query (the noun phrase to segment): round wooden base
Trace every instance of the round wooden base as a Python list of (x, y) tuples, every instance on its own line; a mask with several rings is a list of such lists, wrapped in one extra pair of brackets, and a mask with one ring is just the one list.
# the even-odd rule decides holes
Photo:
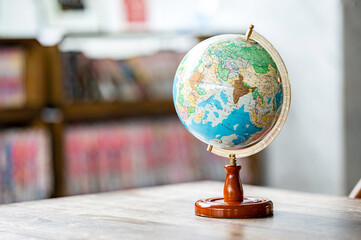
[(269, 216), (273, 214), (273, 205), (272, 201), (266, 199), (255, 197), (245, 197), (242, 202), (224, 202), (224, 198), (211, 198), (202, 200), (198, 200), (195, 204), (195, 214), (199, 216), (211, 217), (218, 218), (245, 218), (264, 217)]

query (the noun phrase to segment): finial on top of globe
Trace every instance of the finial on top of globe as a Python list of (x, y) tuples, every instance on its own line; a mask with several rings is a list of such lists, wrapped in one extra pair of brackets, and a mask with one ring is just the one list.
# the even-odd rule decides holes
[(259, 152), (271, 143), (278, 134), (286, 121), (290, 104), (290, 85), (287, 70), (280, 56), (273, 46), (263, 37), (253, 30), (253, 24), (245, 35), (237, 34), (227, 34), (215, 36), (201, 42), (191, 49), (181, 62), (175, 75), (173, 87), (173, 98), (176, 110), (181, 121), (190, 133), (203, 142), (209, 144), (208, 150), (223, 157), (230, 157), (233, 153), (235, 157), (245, 157)]
[(180, 119), (184, 125), (195, 137), (209, 145), (207, 150), (217, 155), (230, 158), (230, 164), (225, 166), (226, 176), (223, 193), (224, 198), (211, 198), (198, 200), (195, 204), (195, 214), (201, 216), (224, 218), (236, 218), (265, 217), (273, 214), (273, 204), (271, 200), (257, 197), (244, 197), (242, 185), (239, 175), (241, 167), (236, 164), (236, 158), (245, 157), (257, 153), (269, 145), (275, 138), (283, 127), (288, 114), (290, 103), (290, 85), (287, 70), (280, 56), (274, 47), (262, 36), (253, 30), (252, 24), (246, 34), (228, 34), (212, 37), (201, 42), (191, 49), (181, 62), (176, 72), (173, 87), (173, 98), (176, 110)]

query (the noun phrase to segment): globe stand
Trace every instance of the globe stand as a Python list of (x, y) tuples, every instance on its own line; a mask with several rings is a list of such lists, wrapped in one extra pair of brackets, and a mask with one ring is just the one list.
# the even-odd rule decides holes
[(244, 218), (265, 217), (273, 214), (273, 204), (270, 200), (257, 197), (244, 197), (243, 193), (243, 189), (239, 174), (242, 166), (236, 165), (235, 155), (231, 156), (230, 164), (224, 167), (227, 173), (223, 192), (224, 198), (210, 198), (202, 200), (198, 200), (195, 204), (195, 214), (199, 216), (222, 218)]
[[(288, 115), (290, 105), (291, 93), (289, 77), (286, 67), (280, 55), (270, 42), (260, 34), (253, 30), (254, 26), (252, 24), (245, 35), (231, 35), (216, 37), (196, 46), (183, 60), (176, 74), (173, 90), (178, 93), (181, 87), (180, 82), (187, 83), (186, 93), (191, 95), (195, 91), (199, 94), (197, 87), (200, 83), (207, 83), (215, 92), (210, 94), (217, 94), (223, 91), (223, 84), (218, 84), (218, 81), (223, 83), (225, 77), (229, 80), (229, 75), (221, 77), (219, 73), (208, 75), (208, 69), (205, 73), (203, 68), (198, 71), (198, 67), (181, 77), (179, 75), (183, 65), (196, 63), (205, 54), (215, 55), (212, 45), (225, 39), (230, 42), (234, 41), (243, 43), (247, 42), (252, 46), (259, 48), (255, 44), (259, 45), (269, 54), (273, 61), (271, 64), (277, 73), (271, 80), (255, 80), (252, 76), (247, 80), (259, 85), (258, 81), (266, 81), (268, 85), (264, 88), (272, 88), (276, 86), (276, 79), (278, 84), (282, 89), (282, 101), (277, 102), (279, 97), (273, 96), (273, 106), (278, 106), (278, 102), (282, 106), (280, 111), (276, 108), (273, 114), (266, 116), (257, 114), (250, 119), (257, 124), (259, 117), (261, 121), (263, 116), (267, 118), (273, 116), (272, 123), (269, 127), (262, 132), (244, 132), (244, 137), (248, 134), (249, 138), (247, 142), (234, 144), (228, 143), (234, 136), (241, 137), (243, 132), (236, 133), (227, 132), (213, 136), (213, 132), (206, 136), (195, 130), (190, 132), (204, 142), (209, 144), (207, 150), (219, 156), (232, 158), (230, 164), (225, 166), (227, 174), (224, 187), (223, 198), (211, 198), (195, 202), (195, 215), (220, 218), (238, 218), (265, 217), (273, 214), (273, 203), (269, 200), (256, 197), (244, 197), (242, 185), (239, 175), (241, 167), (236, 165), (236, 158), (248, 157), (261, 151), (267, 147), (277, 136), (284, 125)], [(196, 99), (194, 96), (186, 101), (187, 107), (183, 106), (180, 102), (184, 102), (183, 96), (179, 98), (178, 94), (174, 94), (174, 101), (177, 112), (180, 118), (184, 120), (187, 119), (193, 122), (189, 115), (191, 112), (196, 113), (195, 118), (205, 117), (203, 110), (198, 111), (198, 100), (203, 101), (207, 99), (204, 97)], [(248, 104), (249, 109), (253, 107), (253, 103), (245, 101), (238, 105), (240, 97), (254, 92), (254, 88), (243, 88), (248, 86), (243, 80), (244, 76), (232, 80), (233, 96), (233, 100), (238, 108), (243, 104)], [(219, 62), (214, 60), (210, 60), (212, 68), (208, 67), (211, 72), (220, 66)], [(251, 54), (263, 61), (257, 52)], [(206, 128), (203, 130), (208, 130), (209, 121), (206, 121)], [(239, 124), (244, 123), (246, 128), (248, 128), (244, 121), (240, 119)], [(223, 56), (232, 58), (239, 55), (235, 55)], [(231, 105), (227, 112), (234, 111)], [(232, 131), (232, 126), (228, 122), (228, 128)], [(184, 125), (188, 128), (186, 122), (182, 121)], [(237, 118), (236, 114), (230, 118)], [(257, 71), (255, 77), (259, 78)], [(258, 95), (255, 101), (259, 101)], [(228, 52), (234, 47), (227, 49)], [(187, 62), (187, 59), (194, 59)], [(222, 90), (216, 87), (221, 86)], [(206, 80), (209, 76), (210, 81)]]

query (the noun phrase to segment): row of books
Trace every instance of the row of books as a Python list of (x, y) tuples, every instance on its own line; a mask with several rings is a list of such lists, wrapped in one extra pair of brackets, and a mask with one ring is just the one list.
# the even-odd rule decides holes
[(87, 101), (92, 102), (105, 101), (109, 102), (118, 101), (137, 101), (147, 99), (170, 99), (173, 80), (175, 72), (179, 63), (185, 54), (174, 51), (163, 51), (147, 56), (140, 56), (125, 60), (109, 59), (90, 59), (81, 52), (66, 52), (62, 53), (63, 80), (64, 98), (71, 102), (76, 102)]
[(224, 179), (225, 176), (223, 166), (226, 162), (221, 158), (206, 151), (206, 145), (190, 135), (177, 119), (169, 118), (164, 119), (106, 124), (71, 126), (67, 128), (65, 136), (66, 181), (67, 193), (71, 195), (116, 190), (155, 185), (207, 179)]
[(52, 189), (53, 180), (51, 170), (49, 142), (50, 140), (47, 132), (43, 129), (14, 129), (10, 130), (4, 130), (0, 132), (0, 202), (5, 203), (41, 199), (49, 197)]
[(23, 106), (25, 102), (25, 86), (24, 82), (25, 66), (25, 52), (23, 48), (19, 47), (9, 47), (1, 46), (0, 49), (0, 108), (15, 108)]

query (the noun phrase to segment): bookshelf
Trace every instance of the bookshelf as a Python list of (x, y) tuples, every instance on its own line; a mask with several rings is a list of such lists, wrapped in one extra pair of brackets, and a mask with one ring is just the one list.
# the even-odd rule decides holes
[[(14, 91), (20, 100), (18, 101), (10, 101), (5, 105), (0, 105), (0, 129), (6, 129), (12, 127), (24, 126), (31, 127), (35, 126), (41, 128), (45, 127), (44, 123), (41, 118), (42, 110), (46, 104), (46, 95), (47, 83), (45, 74), (44, 57), (44, 49), (36, 39), (13, 39), (0, 39), (0, 54), (2, 57), (0, 78), (2, 83), (2, 95), (11, 95)], [(16, 76), (9, 76), (8, 72), (14, 72), (14, 68), (20, 68), (19, 72), (14, 75)], [(11, 82), (17, 83), (14, 88), (11, 83)], [(11, 50), (10, 54), (6, 51)]]
[(46, 95), (47, 83), (45, 74), (44, 57), (44, 48), (34, 39), (0, 39), (0, 103), (0, 136), (1, 170), (0, 203), (8, 203), (46, 198), (51, 196), (53, 187), (53, 175), (52, 164), (50, 156), (51, 148), (50, 141), (51, 137), (48, 130), (47, 125), (42, 119), (42, 114), (43, 110), (46, 105)]

